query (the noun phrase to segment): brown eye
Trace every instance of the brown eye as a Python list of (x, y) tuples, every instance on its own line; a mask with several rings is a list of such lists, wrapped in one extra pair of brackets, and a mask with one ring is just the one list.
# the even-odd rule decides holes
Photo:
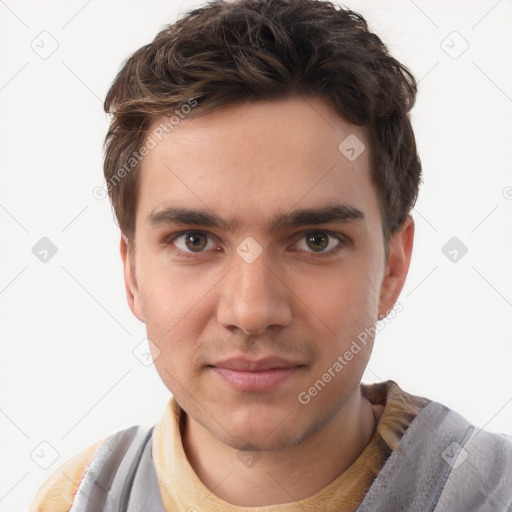
[(318, 258), (327, 258), (336, 256), (344, 249), (347, 244), (347, 239), (340, 233), (336, 233), (328, 231), (321, 230), (317, 231), (310, 231), (303, 234), (296, 246), (299, 250), (308, 253), (311, 257)]
[(215, 244), (208, 234), (204, 232), (188, 231), (168, 236), (163, 242), (164, 247), (172, 247), (177, 249), (176, 253), (179, 257), (181, 254), (185, 255), (200, 254), (205, 253), (209, 250), (215, 248)]
[(184, 235), (184, 242), (186, 246), (190, 251), (195, 252), (200, 252), (206, 247), (207, 243), (207, 238), (204, 234), (200, 233), (187, 233)]
[(329, 242), (329, 237), (325, 233), (319, 232), (313, 232), (306, 235), (306, 239), (308, 246), (315, 250), (322, 251), (328, 246)]

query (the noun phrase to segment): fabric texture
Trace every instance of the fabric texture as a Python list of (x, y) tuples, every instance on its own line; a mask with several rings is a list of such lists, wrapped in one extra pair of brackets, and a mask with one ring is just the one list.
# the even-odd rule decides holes
[(512, 437), (477, 429), (458, 413), (437, 402), (431, 402), (421, 411), (405, 433), (397, 448), (391, 455), (364, 499), (358, 512), (512, 512)]
[(30, 506), (27, 512), (68, 512), (71, 506), (78, 488), (92, 461), (101, 447), (111, 436), (107, 436), (86, 448), (68, 460), (63, 464), (52, 474), (47, 479), (41, 486), (34, 497)]
[(103, 444), (91, 464), (76, 493), (70, 512), (139, 512), (143, 511), (158, 512), (165, 512), (160, 493), (159, 485), (152, 458), (152, 433), (154, 428), (142, 425), (138, 425), (119, 431)]

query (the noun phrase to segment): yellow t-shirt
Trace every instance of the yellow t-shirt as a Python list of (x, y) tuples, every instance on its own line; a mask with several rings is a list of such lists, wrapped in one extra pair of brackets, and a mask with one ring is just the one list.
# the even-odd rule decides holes
[[(405, 431), (422, 408), (429, 403), (428, 399), (406, 393), (393, 381), (389, 380), (381, 383), (371, 384), (361, 384), (362, 393), (372, 404), (384, 407), (379, 423), (369, 443), (353, 464), (329, 485), (312, 496), (294, 503), (249, 508), (255, 512), (277, 512), (337, 510), (341, 512), (353, 512), (358, 508), (371, 485), (389, 456), (396, 448)], [(166, 512), (185, 511), (197, 509), (212, 512), (240, 512), (248, 508), (232, 505), (214, 495), (199, 479), (189, 462), (184, 451), (179, 428), (181, 409), (172, 397), (165, 407), (163, 416), (154, 428), (152, 453), (162, 498)], [(67, 512), (71, 506), (79, 485), (95, 455), (109, 436), (84, 450), (66, 462), (45, 481), (34, 498), (28, 512)]]

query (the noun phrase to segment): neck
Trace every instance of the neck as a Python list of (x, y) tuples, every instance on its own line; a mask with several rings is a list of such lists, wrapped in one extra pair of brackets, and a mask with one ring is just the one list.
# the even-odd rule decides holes
[(359, 387), (338, 413), (314, 433), (297, 445), (285, 450), (263, 452), (253, 455), (259, 458), (255, 464), (244, 463), (237, 455), (239, 451), (223, 443), (189, 416), (185, 416), (181, 428), (183, 447), (190, 463), (199, 478), (210, 491), (223, 500), (237, 506), (253, 507), (294, 502), (310, 497), (326, 487), (342, 474), (358, 457), (369, 443), (376, 426), (376, 418), (371, 403), (361, 395)]

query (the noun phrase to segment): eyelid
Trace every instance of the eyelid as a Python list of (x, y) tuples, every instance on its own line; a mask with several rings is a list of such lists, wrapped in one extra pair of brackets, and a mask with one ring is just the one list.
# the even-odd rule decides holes
[(198, 254), (202, 254), (207, 251), (202, 251), (195, 253), (192, 251), (185, 251), (181, 250), (174, 246), (174, 241), (183, 236), (189, 234), (197, 234), (206, 235), (209, 241), (213, 241), (218, 238), (214, 234), (204, 230), (194, 229), (187, 229), (189, 230), (184, 230), (170, 234), (164, 237), (161, 243), (164, 247), (171, 245), (175, 247), (176, 251), (180, 252), (184, 252), (191, 255)]
[(324, 234), (333, 239), (338, 241), (337, 246), (325, 252), (305, 251), (307, 253), (314, 256), (323, 257), (334, 256), (336, 254), (350, 243), (351, 239), (342, 233), (332, 231), (328, 229), (316, 228), (318, 229), (307, 229), (297, 233), (293, 236), (298, 238), (294, 244), (294, 245), (303, 240), (305, 236), (309, 234), (320, 233)]

